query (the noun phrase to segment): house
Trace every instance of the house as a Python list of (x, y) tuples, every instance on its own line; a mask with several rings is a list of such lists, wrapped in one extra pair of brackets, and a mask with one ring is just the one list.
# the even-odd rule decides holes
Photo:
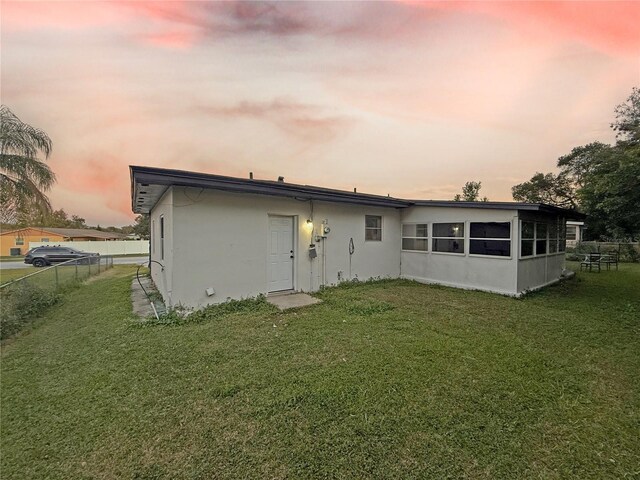
[(574, 247), (579, 243), (583, 241), (584, 222), (580, 221), (567, 221), (566, 228), (566, 242), (567, 246)]
[(24, 255), (30, 247), (30, 242), (54, 242), (54, 243), (66, 241), (103, 241), (120, 240), (126, 237), (118, 233), (101, 231), (93, 229), (67, 228), (41, 227), (27, 227), (0, 233), (0, 256), (13, 256)]
[(583, 219), (577, 212), (542, 204), (502, 202), (467, 202), (412, 200), (286, 183), (282, 177), (277, 181), (240, 178), (150, 167), (130, 166), (133, 212), (151, 214), (151, 276), (168, 305), (193, 307), (274, 292), (311, 291), (346, 280), (365, 280), (378, 277), (405, 278), (469, 289), (478, 289), (514, 296), (558, 281), (564, 273), (565, 227), (567, 219)]

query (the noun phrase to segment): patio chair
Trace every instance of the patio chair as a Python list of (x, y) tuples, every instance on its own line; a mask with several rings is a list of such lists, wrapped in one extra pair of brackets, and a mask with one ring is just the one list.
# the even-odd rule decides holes
[(589, 272), (592, 272), (594, 268), (599, 272), (601, 271), (601, 254), (597, 253), (590, 253), (586, 254), (584, 260), (580, 264), (580, 271), (588, 269)]
[(616, 252), (613, 252), (602, 255), (601, 259), (601, 263), (605, 264), (607, 268), (607, 270), (610, 270), (611, 266), (611, 265), (615, 265), (616, 270), (618, 270), (618, 253)]

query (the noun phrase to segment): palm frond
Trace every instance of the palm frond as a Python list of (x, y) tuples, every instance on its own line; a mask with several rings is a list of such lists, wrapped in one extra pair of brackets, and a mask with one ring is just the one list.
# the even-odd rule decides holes
[(56, 180), (55, 174), (47, 164), (37, 159), (25, 157), (20, 155), (0, 154), (0, 172), (17, 179), (25, 178), (30, 180), (41, 189), (46, 191), (52, 187)]
[(43, 153), (46, 159), (50, 155), (52, 148), (52, 142), (48, 135), (43, 131), (24, 123), (6, 106), (2, 105), (0, 108), (0, 153), (13, 153), (27, 157), (35, 157), (39, 151)]

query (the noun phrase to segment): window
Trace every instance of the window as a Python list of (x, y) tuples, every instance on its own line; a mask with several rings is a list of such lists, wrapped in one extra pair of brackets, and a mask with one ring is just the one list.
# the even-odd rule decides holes
[(520, 257), (526, 257), (534, 255), (535, 231), (535, 226), (534, 222), (523, 221), (521, 224), (521, 246)]
[(156, 234), (155, 225), (155, 220), (152, 220), (151, 225), (151, 231), (150, 229), (151, 236), (151, 240), (150, 244), (152, 249), (152, 253), (155, 254), (156, 250), (155, 245), (155, 238)]
[(522, 221), (521, 226), (521, 240), (520, 257), (526, 257), (557, 253), (565, 251), (566, 243), (566, 233), (565, 220), (558, 217), (554, 223)]
[(566, 230), (566, 239), (569, 240), (575, 241), (577, 238), (577, 226), (568, 226)]
[(41, 238), (41, 242), (48, 242), (50, 241), (49, 238)]
[(24, 245), (24, 238), (22, 237), (16, 237), (15, 241), (15, 245), (17, 246), (20, 245)]
[(557, 253), (558, 249), (558, 222), (549, 224), (548, 233), (549, 231), (549, 242), (548, 247), (549, 253)]
[(402, 250), (417, 251), (428, 251), (428, 224), (402, 224)]
[(365, 240), (370, 241), (382, 241), (382, 216), (365, 215)]
[[(568, 236), (565, 219), (561, 217), (559, 225), (559, 231), (558, 252), (562, 252), (566, 251), (566, 240)], [(574, 226), (574, 234), (577, 233), (577, 229), (580, 227)]]
[(509, 257), (511, 254), (511, 226), (510, 222), (488, 222), (482, 223), (473, 221), (470, 225), (470, 238), (469, 253), (478, 255), (499, 256)]
[(164, 216), (160, 216), (160, 224), (159, 222), (160, 230), (160, 254), (162, 261), (164, 258)]
[(536, 246), (535, 251), (536, 249), (535, 255), (541, 255), (547, 253), (547, 243), (548, 225), (545, 223), (536, 223), (536, 240), (535, 244)]
[(432, 251), (437, 252), (453, 253), (464, 254), (464, 223), (433, 223), (433, 234)]

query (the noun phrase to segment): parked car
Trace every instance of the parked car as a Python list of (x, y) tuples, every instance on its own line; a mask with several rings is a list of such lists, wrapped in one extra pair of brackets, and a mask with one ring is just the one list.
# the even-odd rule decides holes
[(42, 267), (61, 262), (78, 259), (80, 263), (97, 263), (100, 254), (80, 251), (69, 247), (53, 246), (43, 246), (31, 249), (27, 252), (24, 259), (24, 263), (31, 264), (36, 267)]

